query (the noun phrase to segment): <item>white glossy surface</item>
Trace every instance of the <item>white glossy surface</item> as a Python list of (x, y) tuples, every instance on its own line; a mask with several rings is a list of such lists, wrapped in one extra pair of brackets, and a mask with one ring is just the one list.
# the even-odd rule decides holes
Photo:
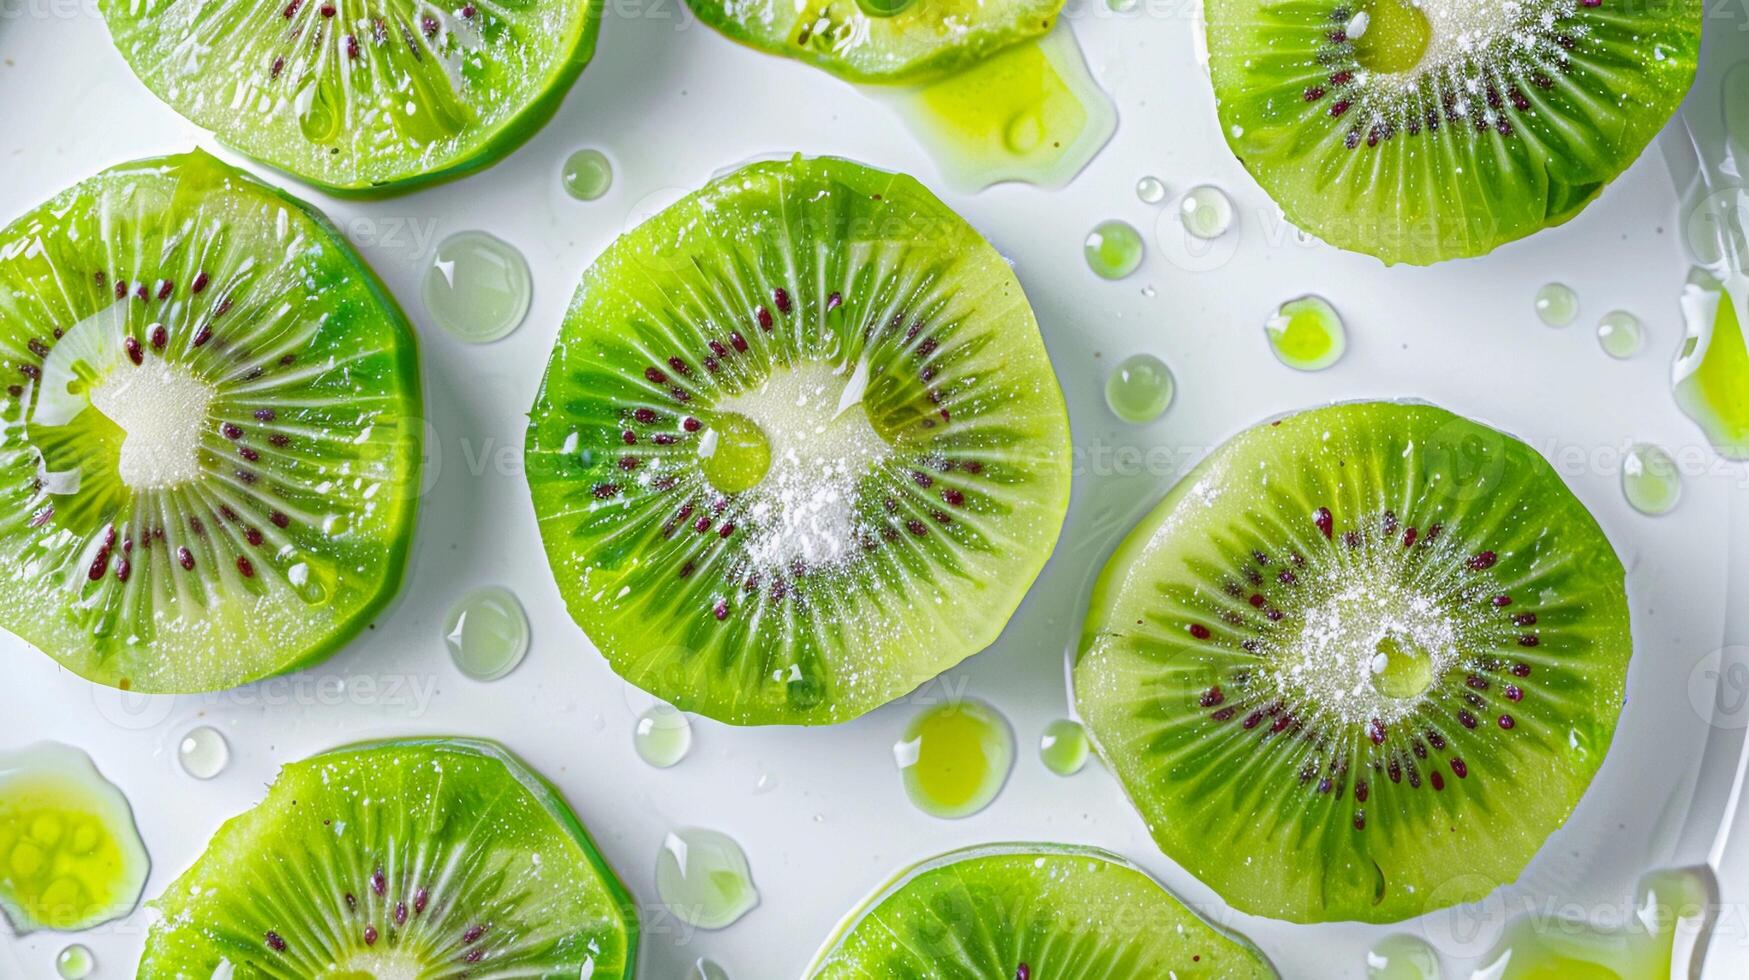
[[(973, 695), (1000, 707), (1025, 745), (1064, 712), (1063, 653), (1077, 632), (1083, 589), (1119, 535), (1206, 449), (1264, 416), (1326, 400), (1413, 395), (1517, 431), (1551, 456), (1614, 541), (1629, 569), (1638, 647), (1617, 742), (1590, 795), (1507, 896), (1617, 910), (1644, 869), (1705, 858), (1727, 798), (1736, 747), (1702, 718), (1717, 664), (1749, 662), (1749, 648), (1724, 648), (1727, 545), (1749, 537), (1744, 469), (1720, 467), (1667, 393), (1685, 265), (1676, 240), (1675, 196), (1662, 160), (1650, 153), (1573, 222), (1475, 261), (1388, 270), (1373, 259), (1300, 243), (1221, 141), (1186, 4), (1144, 4), (1123, 15), (1090, 1), (1069, 16), (1122, 119), (1115, 140), (1078, 180), (1056, 193), (1010, 184), (976, 195), (942, 194), (1011, 257), (1037, 311), (1068, 397), (1081, 464), (1064, 542), (1002, 641), (902, 702), (832, 730), (734, 730), (699, 719), (691, 756), (669, 771), (651, 770), (632, 750), (634, 721), (652, 701), (615, 677), (566, 615), (543, 558), (520, 466), (525, 417), (561, 315), (582, 269), (622, 230), (734, 162), (796, 150), (849, 156), (946, 184), (890, 108), (814, 70), (737, 47), (697, 23), (673, 0), (610, 5), (598, 55), (550, 126), (500, 166), (461, 182), (382, 202), (335, 202), (308, 192), (362, 248), (420, 327), (432, 440), (429, 487), (404, 597), (356, 644), (319, 668), (223, 695), (144, 699), (95, 688), (10, 638), (0, 639), (0, 747), (52, 737), (85, 747), (132, 797), (154, 864), (147, 894), (156, 894), (197, 855), (218, 823), (254, 803), (280, 764), (353, 739), (450, 732), (499, 738), (556, 782), (644, 906), (644, 977), (679, 977), (702, 955), (741, 977), (794, 977), (840, 916), (900, 867), (950, 848), (996, 840), (1052, 840), (1105, 846), (1141, 863), (1216, 919), (1251, 936), (1293, 977), (1360, 977), (1370, 943), (1395, 930), (1433, 936), (1452, 975), (1486, 947), (1505, 917), (1482, 905), (1479, 936), (1463, 942), (1449, 915), (1387, 927), (1281, 925), (1225, 911), (1211, 892), (1160, 856), (1103, 766), (1091, 765), (1066, 783), (1024, 752), (1004, 794), (966, 821), (934, 821), (908, 804), (889, 749), (919, 705)], [(103, 165), (215, 143), (154, 101), (128, 73), (87, 4), (9, 4), (0, 18), (0, 213), (8, 219)], [(420, 309), (418, 283), (437, 241), (476, 227), (509, 240), (529, 258), (536, 294), (526, 325), (500, 343), (470, 346), (433, 327)], [(762, 904), (722, 933), (698, 933), (656, 905), (652, 857), (673, 826), (718, 828), (745, 845)], [(455, 597), (487, 583), (508, 585), (525, 603), (534, 635), (526, 664), (491, 686), (466, 681), (441, 643), (442, 618)], [(1352, 347), (1332, 370), (1303, 375), (1275, 362), (1257, 325), (1284, 299), (1314, 291), (1345, 311)], [(1646, 353), (1612, 362), (1586, 330), (1547, 330), (1533, 312), (1535, 290), (1550, 280), (1572, 284), (1588, 310), (1631, 309), (1647, 323)], [(1103, 382), (1114, 362), (1141, 350), (1161, 355), (1179, 378), (1178, 400), (1160, 421), (1140, 428), (1117, 422), (1103, 406)], [(1619, 454), (1636, 441), (1657, 442), (1691, 468), (1680, 507), (1656, 521), (1633, 512), (1618, 490)], [(1173, 208), (1137, 200), (1136, 180), (1152, 173), (1175, 189), (1211, 182), (1233, 195), (1237, 227), (1219, 240), (1187, 247)], [(1123, 282), (1098, 281), (1079, 254), (1085, 229), (1109, 217), (1133, 222), (1150, 242), (1144, 266)], [(176, 743), (195, 723), (218, 726), (233, 747), (230, 768), (209, 783), (191, 782), (177, 769)], [(579, 146), (600, 146), (617, 164), (613, 188), (596, 202), (573, 201), (559, 183), (563, 160)], [(144, 912), (83, 938), (105, 969), (131, 973), (150, 916)], [(65, 936), (16, 940), (0, 931), (0, 976), (49, 977)], [(1749, 923), (1736, 905), (1733, 931), (1715, 940), (1719, 976), (1743, 976)], [(1742, 843), (1717, 848), (1739, 903), (1749, 870)]]

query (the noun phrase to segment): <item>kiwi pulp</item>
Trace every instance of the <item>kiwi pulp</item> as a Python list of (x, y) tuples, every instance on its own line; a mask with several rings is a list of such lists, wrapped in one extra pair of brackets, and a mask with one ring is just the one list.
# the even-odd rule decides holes
[(866, 977), (900, 980), (949, 977), (1031, 980), (1080, 980), (1163, 977), (1233, 980), (1276, 977), (1264, 956), (1247, 941), (1224, 932), (1200, 918), (1144, 872), (1115, 855), (1093, 848), (1051, 844), (997, 844), (952, 851), (900, 873), (845, 920), (805, 973), (809, 980), (844, 980)]
[(321, 660), (358, 632), (395, 593), (404, 567), (418, 488), (421, 401), (412, 332), (381, 284), (317, 213), (201, 152), (120, 166), (77, 185), (0, 231), (0, 371), (9, 377), (0, 404), (0, 546), (10, 573), (0, 579), (0, 624), (91, 681), (143, 692), (219, 691)]
[(1571, 218), (1634, 161), (1677, 108), (1697, 69), (1703, 0), (1638, 3), (1598, 0), (1208, 0), (1206, 8), (1210, 63), (1223, 131), (1233, 151), (1295, 224), (1331, 244), (1397, 262), (1421, 264), (1478, 254)]
[(732, 723), (827, 723), (848, 720), (915, 688), (995, 640), (1054, 546), (1067, 506), (1070, 460), (1065, 406), (1030, 307), (1007, 264), (980, 235), (914, 180), (841, 160), (801, 159), (755, 164), (718, 180), (619, 239), (583, 276), (531, 414), (526, 456), (531, 492), (547, 554), (573, 617), (621, 675), (677, 707)]
[(634, 904), (557, 791), (500, 746), (491, 742), (437, 738), (390, 741), (345, 747), (285, 767), (260, 805), (221, 826), (201, 858), (153, 903), (164, 915), (151, 929), (138, 973), (143, 980), (229, 976), (355, 980), (373, 977), (527, 977), (617, 980), (633, 976), (638, 930)]
[(1311, 410), (1253, 428), (1220, 447), (1183, 479), (1117, 549), (1096, 586), (1073, 677), (1077, 704), (1092, 736), (1164, 852), (1243, 911), (1301, 922), (1347, 919), (1390, 922), (1475, 899), (1512, 880), (1572, 811), (1604, 758), (1621, 710), (1631, 643), (1623, 566), (1591, 516), (1536, 451), (1507, 435), (1429, 405), (1358, 403)]

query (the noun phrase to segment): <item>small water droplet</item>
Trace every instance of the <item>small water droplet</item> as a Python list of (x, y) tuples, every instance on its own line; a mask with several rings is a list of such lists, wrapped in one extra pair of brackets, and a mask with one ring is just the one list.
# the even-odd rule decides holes
[(1039, 750), (1041, 759), (1048, 770), (1059, 776), (1069, 776), (1078, 772), (1084, 767), (1089, 755), (1089, 744), (1085, 730), (1081, 724), (1069, 719), (1060, 719), (1049, 723), (1041, 737)]
[(970, 816), (990, 805), (1003, 787), (1014, 762), (1014, 737), (1005, 719), (992, 707), (978, 700), (965, 700), (926, 710), (915, 717), (894, 747), (894, 756), (910, 800), (920, 809), (933, 816), (950, 819)]
[(179, 742), (177, 752), (179, 764), (188, 775), (201, 780), (208, 780), (216, 777), (227, 767), (230, 757), (229, 745), (221, 732), (210, 726), (201, 726), (189, 731)]
[(1329, 367), (1341, 359), (1346, 350), (1346, 331), (1342, 319), (1332, 305), (1320, 297), (1309, 295), (1285, 302), (1265, 323), (1266, 336), (1274, 354), (1283, 364), (1301, 371), (1318, 371)]
[(562, 184), (569, 195), (580, 201), (592, 201), (604, 196), (611, 187), (613, 174), (611, 162), (603, 152), (586, 147), (575, 152), (568, 157), (563, 167)]
[(1164, 200), (1167, 192), (1166, 186), (1159, 178), (1152, 176), (1143, 176), (1136, 185), (1136, 192), (1139, 199), (1143, 202), (1149, 204), (1157, 204)]
[(1570, 287), (1560, 282), (1551, 282), (1539, 288), (1535, 298), (1535, 310), (1542, 322), (1551, 327), (1564, 327), (1572, 323), (1577, 316), (1580, 308), (1577, 293)]
[(1028, 153), (1037, 148), (1043, 141), (1045, 133), (1045, 124), (1036, 111), (1026, 110), (1017, 113), (1009, 119), (1004, 128), (1003, 134), (1004, 144), (1009, 151), (1020, 154)]
[(56, 957), (56, 971), (65, 980), (82, 980), (91, 974), (95, 966), (95, 959), (90, 949), (82, 944), (73, 944), (62, 949)]
[(1107, 379), (1105, 393), (1108, 406), (1117, 417), (1127, 422), (1138, 424), (1150, 422), (1157, 418), (1169, 407), (1176, 390), (1169, 367), (1157, 357), (1147, 354), (1135, 354), (1121, 362)]
[(1638, 353), (1644, 347), (1644, 330), (1641, 321), (1631, 313), (1616, 309), (1604, 315), (1600, 320), (1597, 327), (1598, 342), (1605, 352), (1617, 359), (1627, 359)]
[(1669, 513), (1679, 502), (1682, 490), (1680, 473), (1674, 459), (1661, 448), (1646, 443), (1632, 446), (1622, 460), (1621, 483), (1624, 496), (1635, 509), (1644, 514), (1655, 516)]
[(466, 594), (452, 606), (445, 620), (444, 638), (457, 668), (465, 675), (478, 681), (492, 681), (507, 675), (523, 661), (529, 647), (530, 631), (525, 613), (514, 595), (502, 587), (491, 586)]
[(657, 704), (641, 715), (634, 730), (634, 745), (638, 755), (648, 764), (657, 768), (669, 768), (683, 760), (689, 752), (692, 744), (692, 732), (689, 720), (684, 713), (666, 704)]
[(503, 338), (520, 326), (526, 316), (532, 300), (532, 277), (526, 261), (517, 248), (483, 231), (463, 231), (442, 241), (425, 275), (422, 290), (425, 306), (437, 324), (463, 341), (483, 344)]
[(1180, 218), (1187, 232), (1196, 237), (1207, 240), (1217, 238), (1227, 232), (1233, 223), (1234, 209), (1231, 199), (1224, 191), (1211, 185), (1199, 185), (1186, 192), (1180, 203)]
[(733, 839), (717, 831), (692, 828), (671, 831), (665, 838), (658, 854), (655, 877), (658, 896), (674, 916), (687, 923), (705, 929), (722, 929), (734, 923), (759, 903), (759, 895), (753, 883), (745, 853)]
[(1111, 220), (1097, 225), (1084, 241), (1084, 253), (1089, 266), (1097, 275), (1109, 280), (1121, 279), (1133, 273), (1140, 266), (1144, 252), (1144, 244), (1140, 233), (1126, 222)]
[(1439, 980), (1441, 973), (1438, 955), (1426, 942), (1412, 935), (1399, 933), (1386, 936), (1373, 944), (1366, 954), (1368, 980)]

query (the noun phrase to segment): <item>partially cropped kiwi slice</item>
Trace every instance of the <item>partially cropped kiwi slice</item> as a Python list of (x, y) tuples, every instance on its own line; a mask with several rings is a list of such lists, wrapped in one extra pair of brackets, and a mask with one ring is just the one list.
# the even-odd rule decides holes
[(1329, 243), (1394, 261), (1421, 264), (1482, 253), (1572, 217), (1635, 159), (1678, 106), (1696, 71), (1703, 0), (1225, 0), (1207, 0), (1207, 38), (1220, 118), (1231, 148), (1295, 223)]
[(1246, 431), (1210, 454), (1120, 546), (1097, 584), (1074, 677), (1076, 701), (1093, 737), (1164, 851), (1243, 911), (1297, 921), (1393, 921), (1476, 898), (1515, 878), (1547, 837), (1564, 823), (1603, 760), (1620, 714), (1631, 644), (1623, 567), (1596, 523), (1546, 462), (1524, 443), (1431, 406), (1366, 402), (1307, 411)]
[(887, 84), (919, 81), (964, 69), (1011, 45), (1048, 33), (1063, 5), (1063, 0), (762, 0), (686, 0), (698, 17), (733, 39), (771, 53), (802, 60), (850, 81)]
[(1272, 978), (1277, 975), (1260, 952), (1247, 941), (1217, 929), (1187, 908), (1143, 871), (1115, 855), (1094, 848), (1051, 844), (999, 844), (968, 848), (944, 854), (900, 873), (847, 918), (807, 970), (809, 980), (965, 978), (972, 980), (1100, 980), (1111, 978)]
[(398, 588), (413, 521), (420, 445), (420, 393), (413, 342), (404, 318), (369, 270), (318, 214), (203, 153), (123, 165), (77, 185), (0, 232), (0, 445), (0, 552), (10, 573), (0, 577), (0, 624), (81, 675), (107, 685), (149, 692), (212, 692), (321, 660), (363, 627)]
[(599, 0), (460, 0), (442, 4), (424, 0), (99, 0), (117, 47), (143, 82), (172, 108), (243, 153), (334, 193), (366, 194), (404, 190), (488, 166), (525, 140), (550, 117), (593, 53), (600, 13)]
[(298, 978), (302, 980), (517, 978), (616, 980), (633, 976), (638, 932), (635, 905), (556, 790), (496, 743), (463, 739), (415, 739), (344, 747), (285, 767), (260, 805), (222, 825), (199, 860), (152, 903), (163, 916), (150, 932), (137, 975), (143, 980)]
[(622, 237), (585, 273), (531, 413), (527, 450), (529, 481), (546, 551), (571, 612), (618, 673), (681, 708), (733, 723), (830, 723), (852, 718), (912, 689), (994, 641), (1053, 548), (1067, 506), (1070, 466), (1066, 410), (1029, 305), (1006, 262), (981, 236), (913, 179), (837, 159), (758, 163), (721, 178)]

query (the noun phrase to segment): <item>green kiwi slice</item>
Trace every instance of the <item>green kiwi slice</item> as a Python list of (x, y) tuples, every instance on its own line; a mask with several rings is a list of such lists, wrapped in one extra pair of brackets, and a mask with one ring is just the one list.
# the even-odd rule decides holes
[(416, 977), (434, 980), (492, 977), (616, 980), (633, 976), (639, 932), (634, 904), (557, 791), (498, 744), (455, 737), (382, 741), (337, 749), (285, 767), (261, 803), (220, 827), (202, 856), (152, 904), (163, 916), (150, 930), (138, 973), (141, 978), (317, 978), (321, 980)]
[(1242, 938), (1228, 934), (1200, 918), (1141, 869), (1108, 852), (1089, 847), (1018, 843), (978, 846), (950, 852), (901, 872), (846, 919), (805, 974), (811, 980), (846, 980), (875, 977), (892, 980), (956, 977), (1002, 980), (1086, 980), (1122, 977), (1164, 977), (1234, 980), (1277, 976), (1259, 950)]
[(686, 0), (699, 18), (734, 40), (766, 52), (805, 61), (848, 81), (884, 84), (916, 82), (962, 70), (1011, 45), (1049, 33), (1056, 21), (1064, 0), (749, 0)]
[(1622, 704), (1631, 644), (1623, 567), (1593, 518), (1536, 451), (1507, 435), (1432, 406), (1362, 402), (1311, 410), (1253, 428), (1224, 444), (1185, 477), (1117, 549), (1096, 586), (1073, 678), (1079, 713), (1163, 851), (1243, 911), (1301, 922), (1335, 920), (1394, 921), (1478, 898), (1516, 877), (1548, 836), (1565, 822), (1605, 757)]
[(913, 179), (838, 159), (757, 163), (719, 179), (623, 236), (584, 274), (532, 410), (526, 452), (531, 493), (548, 557), (572, 615), (620, 675), (680, 708), (736, 724), (839, 722), (886, 703), (995, 641), (1054, 546), (1067, 506), (1070, 466), (1066, 409), (1030, 307), (1006, 262), (979, 234)]
[(1703, 0), (1646, 3), (1606, 0), (1208, 0), (1206, 11), (1210, 64), (1223, 130), (1233, 151), (1295, 224), (1331, 244), (1395, 262), (1422, 264), (1479, 254), (1571, 218), (1636, 158), (1677, 108), (1697, 69)]
[(239, 152), (334, 193), (365, 195), (402, 191), (486, 167), (522, 143), (548, 120), (593, 54), (601, 7), (597, 0), (460, 0), (445, 5), (424, 0), (221, 0), (209, 3), (178, 0), (99, 0), (117, 48), (148, 88), (186, 118), (212, 131)]
[(73, 187), (0, 231), (0, 421), (0, 553), (14, 573), (0, 580), (0, 624), (91, 681), (147, 693), (223, 690), (323, 659), (358, 632), (398, 589), (411, 532), (418, 486), (421, 401), (413, 339), (403, 316), (370, 271), (318, 213), (201, 152), (122, 165)]

